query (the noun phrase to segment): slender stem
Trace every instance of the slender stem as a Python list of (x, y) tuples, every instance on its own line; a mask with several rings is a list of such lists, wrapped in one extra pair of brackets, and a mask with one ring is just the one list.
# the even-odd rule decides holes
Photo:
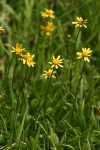
[[(28, 65), (26, 71), (23, 81), (22, 79), (22, 82), (20, 86), (19, 91), (19, 92), (17, 100), (17, 105), (16, 109), (18, 109), (18, 108), (20, 104), (19, 105), (20, 102), (19, 101), (20, 95), (23, 89), (26, 79), (28, 71)], [(23, 68), (22, 67), (22, 69), (23, 69)]]
[[(28, 69), (28, 65), (26, 71), (23, 81), (22, 79), (22, 82), (20, 88), (20, 92), (18, 93), (21, 93), (21, 91), (23, 87), (26, 80)], [(18, 95), (20, 96), (20, 94)]]
[(72, 68), (70, 68), (70, 80), (69, 78), (70, 82), (69, 88), (71, 94), (72, 84)]
[(17, 56), (16, 58), (16, 63), (14, 67), (13, 77), (12, 82), (12, 89), (13, 87), (14, 81), (16, 72), (19, 62), (17, 60)]
[(37, 58), (37, 54), (38, 52), (37, 51), (40, 38), (40, 33), (39, 33), (36, 45), (35, 50), (35, 54)]
[[(80, 32), (80, 28), (79, 28), (76, 38), (74, 48), (73, 59), (74, 61), (74, 57), (76, 53), (76, 46), (78, 38)], [(70, 88), (69, 86), (70, 90), (70, 94), (71, 93), (72, 83), (72, 75), (73, 71), (71, 67), (70, 69)], [(70, 65), (73, 65), (73, 61), (72, 64)]]
[(67, 39), (66, 44), (66, 48), (67, 58), (69, 61), (69, 55), (68, 48), (69, 40)]
[(84, 69), (84, 65), (85, 63), (83, 61), (83, 65), (81, 73), (78, 84), (76, 90), (74, 103), (74, 108), (77, 102), (77, 97), (80, 84), (82, 77)]
[(9, 73), (9, 72), (11, 64), (12, 64), (13, 56), (12, 56), (8, 65), (7, 64), (7, 68), (5, 72), (5, 84)]
[(20, 71), (20, 77), (19, 75), (20, 79), (22, 79), (22, 75), (24, 66), (22, 63), (21, 73)]
[(73, 119), (74, 112), (75, 108), (77, 105), (77, 97), (80, 84), (82, 77), (84, 69), (84, 63), (83, 61), (83, 65), (81, 73), (78, 84), (76, 90), (75, 97), (72, 109), (72, 114), (71, 119)]
[(46, 98), (47, 98), (48, 93), (51, 81), (52, 75), (51, 76), (49, 79), (49, 83), (47, 79), (46, 87), (46, 91), (44, 95), (43, 103), (42, 105), (44, 108), (44, 112), (46, 107), (47, 102)]
[[(81, 31), (79, 27), (79, 29), (76, 37), (74, 48), (74, 54), (76, 54), (76, 46), (79, 35), (80, 31)], [(74, 55), (73, 54), (73, 56), (74, 56)]]

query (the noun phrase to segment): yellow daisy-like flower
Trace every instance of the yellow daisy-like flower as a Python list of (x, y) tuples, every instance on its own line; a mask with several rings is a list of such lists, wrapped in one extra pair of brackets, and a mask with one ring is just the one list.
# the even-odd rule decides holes
[(27, 55), (22, 55), (21, 53), (21, 57), (23, 57), (18, 59), (24, 62), (22, 63), (25, 64), (25, 63), (29, 66), (27, 67), (32, 67), (30, 66), (34, 67), (35, 63), (33, 60), (34, 56), (34, 54), (32, 55), (29, 53), (25, 54)]
[(77, 22), (72, 22), (72, 24), (75, 24), (75, 28), (79, 27), (83, 27), (87, 28), (87, 26), (85, 24), (87, 23), (87, 19), (85, 20), (81, 17), (77, 17)]
[(16, 43), (16, 46), (11, 48), (14, 49), (10, 51), (13, 52), (17, 53), (16, 54), (16, 55), (20, 55), (21, 54), (24, 49), (25, 51), (25, 48), (19, 48), (19, 43)]
[(3, 29), (2, 25), (1, 27), (0, 25), (0, 31), (4, 30)]
[(46, 7), (44, 12), (41, 12), (41, 16), (44, 18), (51, 17), (51, 18), (55, 18), (54, 14), (53, 16), (54, 12), (53, 10), (46, 9)]
[(49, 77), (56, 78), (54, 74), (57, 72), (52, 70), (54, 69), (49, 69), (48, 71), (44, 71), (43, 77), (44, 76), (46, 78), (51, 78)]
[(40, 26), (41, 31), (42, 29), (41, 33), (42, 35), (47, 34), (45, 35), (50, 36), (51, 33), (54, 29), (54, 27), (50, 21), (49, 23), (48, 21), (47, 26)]
[(78, 55), (77, 59), (83, 58), (84, 60), (85, 61), (90, 62), (89, 58), (87, 57), (91, 56), (92, 50), (89, 49), (91, 48), (82, 48), (82, 52), (77, 52), (76, 54)]
[(53, 54), (52, 58), (52, 62), (50, 62), (48, 63), (52, 65), (51, 68), (52, 68), (56, 67), (54, 68), (58, 69), (58, 67), (63, 67), (61, 64), (63, 63), (63, 59), (60, 59), (60, 54), (56, 59), (54, 55)]

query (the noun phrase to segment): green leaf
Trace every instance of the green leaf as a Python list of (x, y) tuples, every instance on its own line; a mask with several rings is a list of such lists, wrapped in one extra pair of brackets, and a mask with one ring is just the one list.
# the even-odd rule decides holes
[(30, 138), (32, 146), (32, 150), (37, 150), (38, 144), (40, 133), (40, 128), (39, 126), (37, 133), (35, 137), (35, 138), (34, 140), (31, 136)]
[(59, 143), (59, 139), (56, 133), (54, 133), (52, 128), (50, 128), (50, 139), (53, 144), (58, 145)]

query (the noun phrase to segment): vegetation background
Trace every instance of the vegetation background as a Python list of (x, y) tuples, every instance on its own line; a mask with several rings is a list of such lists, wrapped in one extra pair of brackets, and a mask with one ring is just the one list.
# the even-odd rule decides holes
[[(0, 35), (0, 107), (0, 149), (10, 150), (100, 150), (100, 1), (98, 0), (27, 0), (0, 0), (0, 23), (4, 30)], [(80, 60), (75, 61), (74, 68), (70, 63), (67, 59), (66, 49), (67, 34), (71, 34), (72, 38), (69, 42), (68, 48), (70, 57), (77, 57), (73, 50), (77, 31), (72, 23), (76, 18), (78, 16), (87, 19), (87, 29), (82, 29), (79, 35), (76, 46), (77, 51), (81, 51), (81, 47), (89, 47), (93, 50), (90, 64), (86, 61), (77, 99), (77, 107), (73, 109), (74, 96), (82, 69), (82, 61)], [(23, 64), (20, 64), (17, 69), (14, 79), (14, 89), (12, 89), (12, 82), (14, 69), (16, 66), (16, 59), (15, 55), (11, 53), (12, 46), (14, 46), (17, 42), (29, 52), (35, 54), (35, 60), (36, 64), (35, 68), (29, 68), (27, 72), (27, 77), (24, 81), (24, 86), (20, 98), (17, 99), (16, 95), (20, 92), (20, 85), (25, 75), (27, 67), (25, 65), (21, 75), (21, 68)], [(40, 25), (42, 24), (42, 20), (40, 12), (44, 10), (46, 8), (54, 10), (56, 18), (54, 20), (55, 29), (50, 38), (44, 36), (40, 36)], [(47, 85), (48, 81), (42, 78), (43, 71), (47, 69), (49, 65), (48, 62), (51, 58), (53, 54), (60, 55), (64, 60), (64, 68), (60, 68), (57, 73), (57, 79), (52, 79), (50, 85)], [(71, 94), (69, 90), (70, 78), (72, 79)], [(42, 109), (41, 104), (45, 94), (45, 102)], [(73, 74), (70, 77), (70, 67), (73, 67)], [(45, 114), (43, 111), (45, 108)]]

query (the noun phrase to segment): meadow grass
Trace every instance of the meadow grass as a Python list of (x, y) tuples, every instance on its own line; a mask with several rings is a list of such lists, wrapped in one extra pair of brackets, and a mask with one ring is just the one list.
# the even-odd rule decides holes
[[(0, 27), (4, 27), (0, 34), (0, 150), (100, 150), (100, 51), (99, 53), (100, 47), (100, 1), (88, 0), (71, 0), (16, 0), (18, 1), (10, 0), (0, 0)], [(44, 8), (53, 10), (55, 18), (50, 17), (44, 18), (41, 16), (41, 12), (44, 12)], [(71, 23), (77, 21), (77, 17), (83, 17), (82, 23), (86, 25), (88, 28), (80, 27), (75, 28), (75, 24)], [(42, 30), (47, 24), (48, 21), (52, 23), (52, 32), (50, 27), (50, 36), (46, 35), (45, 36), (46, 30)], [(90, 48), (89, 51), (92, 50), (92, 55), (88, 57), (87, 52), (83, 53), (81, 48)], [(13, 52), (15, 47), (15, 49), (23, 50), (19, 55)], [(87, 57), (91, 61), (89, 62), (83, 60)], [(77, 59), (78, 55), (82, 58)], [(59, 66), (55, 66), (58, 62)], [(42, 36), (41, 31), (44, 33)], [(85, 22), (87, 18), (87, 22)]]

